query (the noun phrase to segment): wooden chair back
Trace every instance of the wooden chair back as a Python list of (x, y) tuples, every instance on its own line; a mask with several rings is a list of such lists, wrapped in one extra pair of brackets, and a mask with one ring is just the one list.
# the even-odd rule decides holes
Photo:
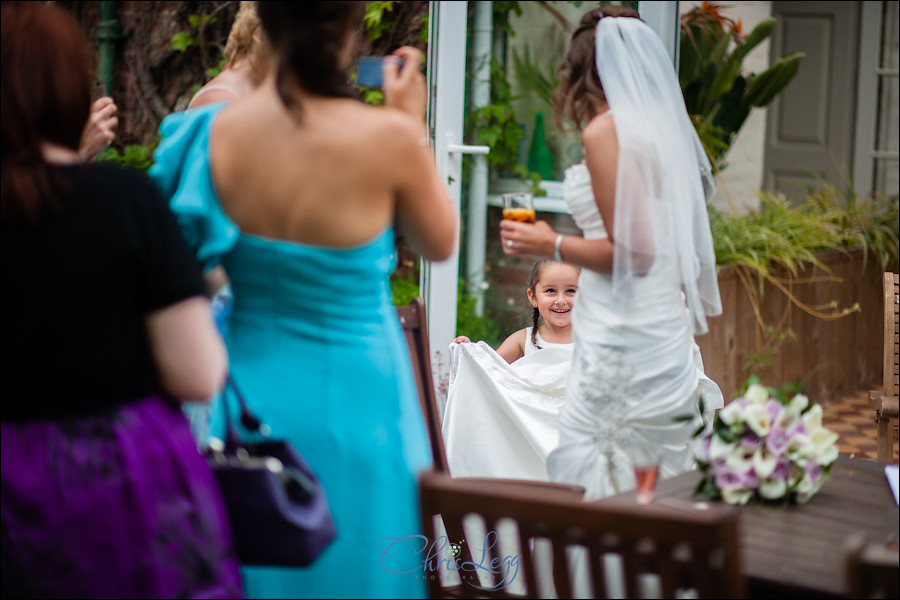
[(883, 281), (884, 291), (884, 362), (883, 389), (886, 396), (897, 397), (900, 393), (900, 358), (900, 314), (900, 275), (890, 272), (885, 272)]
[(421, 297), (414, 297), (407, 306), (401, 306), (396, 309), (408, 346), (411, 357), (415, 379), (423, 415), (425, 419), (431, 446), (434, 468), (442, 472), (449, 473), (448, 466), (441, 429), (441, 418), (438, 409), (431, 364), (427, 319), (424, 301)]
[(867, 541), (861, 536), (853, 536), (845, 542), (847, 583), (847, 598), (863, 599), (896, 598), (900, 597), (900, 555), (894, 539), (894, 547)]
[(869, 395), (870, 403), (875, 412), (875, 417), (877, 432), (877, 457), (879, 461), (893, 462), (894, 441), (897, 437), (898, 411), (898, 396), (900, 396), (900, 315), (900, 277), (894, 272), (885, 272), (883, 276), (884, 308), (883, 386), (881, 391), (871, 391)]
[[(468, 545), (477, 565), (443, 560), (444, 569), (459, 570), (460, 579), (455, 585), (448, 585), (448, 576), (427, 577), (430, 597), (530, 598), (545, 597), (548, 584), (556, 597), (658, 597), (735, 598), (744, 596), (744, 582), (741, 567), (738, 508), (721, 505), (709, 510), (678, 513), (645, 506), (582, 501), (549, 488), (526, 489), (501, 482), (449, 478), (446, 474), (430, 470), (420, 476), (420, 509), (425, 536), (431, 541)], [(464, 540), (442, 540), (441, 521), (466, 533)], [(495, 539), (485, 539), (486, 532), (497, 534)]]

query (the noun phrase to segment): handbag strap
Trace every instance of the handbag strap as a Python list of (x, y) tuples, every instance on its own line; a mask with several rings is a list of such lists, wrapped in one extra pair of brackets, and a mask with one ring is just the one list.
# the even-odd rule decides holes
[(256, 416), (252, 414), (240, 390), (236, 384), (230, 372), (226, 377), (225, 385), (223, 391), (223, 409), (225, 414), (226, 430), (226, 434), (225, 445), (226, 451), (232, 451), (242, 446), (241, 436), (236, 426), (232, 420), (228, 404), (228, 391), (230, 390), (238, 401), (241, 411), (241, 416), (240, 418), (242, 426), (249, 431), (262, 434), (263, 424)]

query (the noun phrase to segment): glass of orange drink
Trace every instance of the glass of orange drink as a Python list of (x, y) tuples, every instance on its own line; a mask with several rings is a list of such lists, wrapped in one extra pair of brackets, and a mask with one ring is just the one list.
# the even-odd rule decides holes
[(522, 192), (516, 193), (508, 193), (502, 195), (503, 205), (503, 212), (502, 214), (504, 219), (530, 223), (534, 223), (536, 217), (533, 197), (532, 193)]

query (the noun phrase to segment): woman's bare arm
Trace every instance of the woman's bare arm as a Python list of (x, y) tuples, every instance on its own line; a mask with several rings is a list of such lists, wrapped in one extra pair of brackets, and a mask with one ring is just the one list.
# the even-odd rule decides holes
[(146, 318), (146, 325), (151, 346), (164, 390), (176, 398), (184, 400), (208, 400), (221, 389), (227, 371), (227, 356), (225, 347), (215, 327), (210, 311), (209, 300), (203, 297), (192, 297), (149, 314)]

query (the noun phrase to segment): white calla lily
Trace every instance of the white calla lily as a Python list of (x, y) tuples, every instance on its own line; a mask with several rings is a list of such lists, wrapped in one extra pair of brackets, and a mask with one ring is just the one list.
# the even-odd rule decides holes
[(768, 499), (777, 499), (783, 497), (787, 490), (787, 486), (786, 481), (782, 478), (773, 478), (771, 479), (766, 479), (761, 482), (759, 488), (759, 492), (762, 497)]
[(766, 405), (758, 403), (752, 403), (744, 410), (744, 416), (746, 424), (760, 437), (765, 437), (769, 432), (771, 425), (771, 416)]
[(742, 423), (744, 419), (744, 410), (739, 401), (732, 401), (719, 411), (718, 415), (720, 420), (729, 426), (731, 426)]
[(766, 479), (773, 473), (777, 463), (777, 458), (773, 455), (769, 454), (764, 448), (759, 448), (754, 454), (752, 458), (752, 464), (755, 474), (761, 479)]
[(802, 417), (803, 424), (809, 434), (811, 434), (822, 427), (822, 420), (823, 412), (820, 404), (814, 404)]
[(725, 502), (735, 505), (742, 505), (747, 504), (752, 497), (753, 493), (752, 490), (741, 489), (731, 489), (721, 490), (722, 497)]
[(710, 460), (724, 459), (731, 455), (736, 445), (733, 443), (724, 442), (719, 436), (713, 436), (711, 441), (708, 455)]
[(762, 385), (757, 383), (750, 385), (744, 396), (747, 400), (753, 404), (765, 404), (769, 397), (768, 389)]

